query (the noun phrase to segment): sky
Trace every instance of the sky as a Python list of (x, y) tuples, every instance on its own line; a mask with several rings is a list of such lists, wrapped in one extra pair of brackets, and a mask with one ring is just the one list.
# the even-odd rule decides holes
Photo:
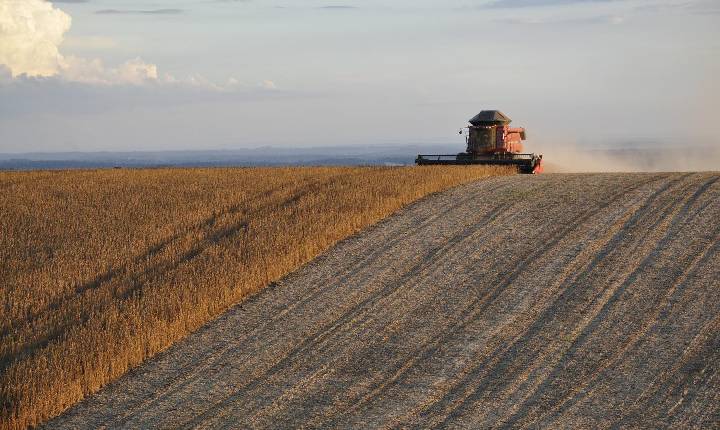
[(0, 0), (0, 149), (1, 153), (77, 151), (196, 150), (247, 148), (263, 146), (320, 146), (453, 143), (463, 146), (457, 131), (481, 109), (500, 109), (528, 130), (528, 148), (560, 141), (587, 148), (659, 145), (720, 145), (720, 0), (255, 0)]

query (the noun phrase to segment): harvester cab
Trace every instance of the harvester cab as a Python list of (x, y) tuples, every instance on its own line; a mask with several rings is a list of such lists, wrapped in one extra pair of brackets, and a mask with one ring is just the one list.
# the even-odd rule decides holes
[(467, 147), (465, 152), (454, 155), (437, 154), (433, 155), (419, 154), (416, 159), (416, 165), (468, 165), (472, 164), (489, 165), (507, 165), (516, 166), (521, 173), (542, 173), (542, 155), (537, 155), (533, 153), (523, 153), (522, 141), (526, 140), (526, 132), (524, 128), (513, 128), (509, 126), (511, 119), (501, 112), (496, 110), (483, 110), (469, 121), (468, 132), (466, 138)]

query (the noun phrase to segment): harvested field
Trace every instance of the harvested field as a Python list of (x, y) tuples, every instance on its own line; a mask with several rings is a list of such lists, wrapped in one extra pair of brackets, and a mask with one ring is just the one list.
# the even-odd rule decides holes
[(320, 257), (215, 320), (50, 423), (50, 428), (154, 428), (435, 427), (484, 428), (500, 426), (524, 428), (717, 428), (720, 423), (720, 175), (707, 173), (685, 174), (614, 174), (511, 176), (476, 182), (427, 198), (338, 245)]
[(307, 262), (337, 242), (427, 194), (490, 175), (511, 174), (511, 170), (494, 168), (364, 168), (182, 169), (73, 171), (0, 173), (0, 411), (0, 428), (23, 428), (43, 422), (212, 319), (240, 300)]

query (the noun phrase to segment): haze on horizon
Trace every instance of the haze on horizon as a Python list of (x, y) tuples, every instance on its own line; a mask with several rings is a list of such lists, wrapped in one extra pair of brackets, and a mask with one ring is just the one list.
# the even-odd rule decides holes
[(714, 0), (337, 0), (175, 0), (0, 0), (0, 153), (75, 151), (195, 150), (246, 148), (267, 145), (311, 146), (363, 144), (462, 143), (456, 132), (480, 109), (499, 108), (528, 129), (533, 146), (562, 142), (583, 148), (648, 143), (720, 147), (720, 130), (716, 118), (720, 110), (720, 3)]

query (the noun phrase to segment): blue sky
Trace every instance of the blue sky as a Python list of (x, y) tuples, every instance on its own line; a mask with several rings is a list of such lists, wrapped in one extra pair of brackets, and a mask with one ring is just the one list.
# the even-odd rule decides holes
[[(720, 132), (715, 118), (720, 111), (720, 2), (701, 0), (514, 0), (480, 1), (467, 0), (227, 1), (206, 0), (156, 1), (98, 0), (52, 2), (52, 9), (37, 3), (37, 13), (27, 10), (27, 4), (44, 0), (0, 0), (0, 85), (0, 152), (189, 149), (213, 149), (282, 145), (305, 146), (402, 143), (462, 143), (455, 131), (480, 109), (499, 108), (529, 130), (529, 146), (565, 142), (587, 147), (659, 142), (718, 145)], [(40, 74), (29, 72), (41, 56), (27, 46), (48, 46), (36, 32), (46, 27), (55, 47)], [(36, 19), (31, 35), (16, 23)]]

